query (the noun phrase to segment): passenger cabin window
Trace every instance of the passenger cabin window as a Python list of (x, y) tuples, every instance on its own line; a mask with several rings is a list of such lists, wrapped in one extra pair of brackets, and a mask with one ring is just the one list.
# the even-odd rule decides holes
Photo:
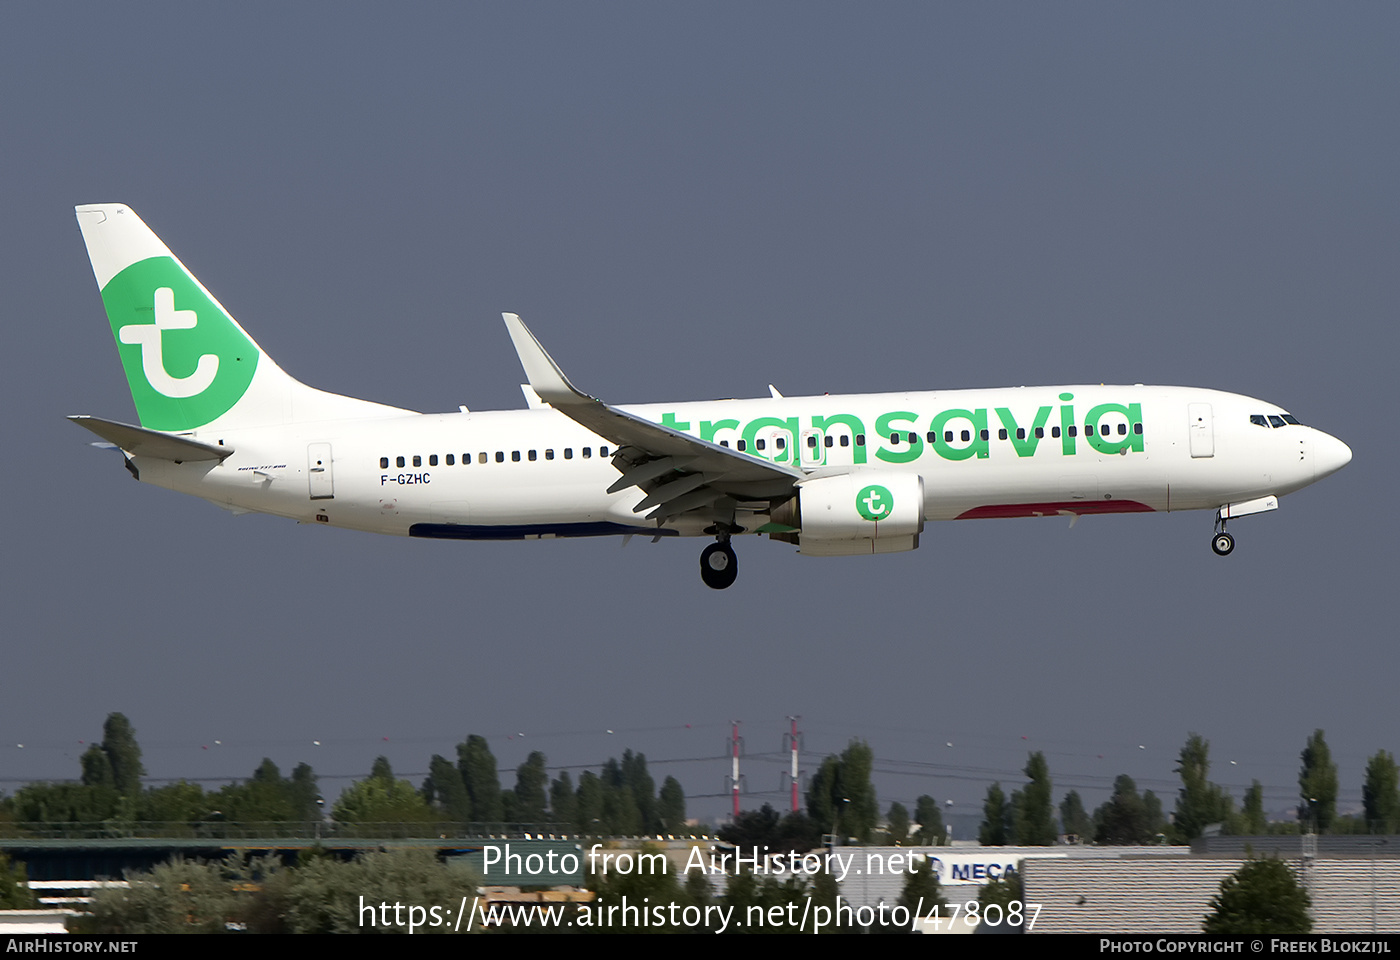
[(1006, 428), (1002, 428), (998, 430), (998, 438), (1003, 441), (1008, 439), (1008, 432)]
[(1141, 435), (1143, 432), (1143, 427), (1141, 421), (1133, 424), (1134, 434), (1137, 435)]
[(1041, 427), (1035, 427), (1034, 430), (1034, 434), (1037, 439), (1040, 439), (1044, 437), (1044, 429)]
[(979, 435), (981, 440), (985, 441), (989, 440), (989, 429), (981, 429)]
[(1024, 440), (1026, 435), (1025, 428), (1017, 428), (1016, 435), (1018, 440)]
[(554, 450), (551, 448), (545, 450), (545, 459), (552, 461), (554, 458)]
[(385, 457), (381, 457), (379, 461), (381, 469), (387, 469), (389, 466), (389, 458)]
[(429, 466), (438, 466), (438, 455), (429, 455)]
[(405, 459), (402, 455), (396, 458), (396, 465), (398, 468), (402, 468), (406, 466)]
[(786, 445), (785, 438), (783, 437), (779, 437), (774, 440), (777, 450), (784, 450)]
[(447, 466), (451, 466), (455, 464), (455, 459), (453, 454), (447, 454), (445, 457), (445, 463)]
[(511, 458), (513, 462), (519, 462), (521, 459), (521, 455), (520, 451), (516, 450), (511, 452)]
[(1061, 428), (1057, 426), (1052, 428), (1051, 433), (1052, 438), (1059, 438), (1061, 435)]
[(850, 447), (850, 440), (849, 436), (844, 434), (840, 436), (840, 446), (845, 447)]
[(834, 438), (828, 434), (824, 439), (824, 443), (825, 447), (829, 448), (834, 445)]
[(855, 440), (857, 446), (865, 446), (866, 439), (864, 434), (857, 434)]
[(412, 459), (412, 463), (414, 467), (422, 467), (422, 459), (420, 455), (414, 455)]
[(765, 440), (761, 438), (755, 440), (755, 446), (756, 450), (761, 451), (765, 450)]
[(568, 460), (573, 458), (573, 452), (572, 448), (564, 448), (563, 455), (564, 455), (564, 459)]
[(488, 454), (485, 452), (480, 452), (478, 456), (478, 462), (484, 464), (488, 462)]
[(953, 442), (954, 434), (952, 430), (948, 430), (944, 432), (944, 442), (949, 443)]
[(739, 439), (736, 444), (737, 450), (743, 453), (746, 449), (746, 441), (743, 439)]
[(505, 455), (503, 451), (497, 451), (495, 455), (496, 462), (501, 463), (505, 462)]
[(807, 444), (809, 448), (817, 448), (817, 437), (814, 435), (807, 437)]
[(608, 457), (609, 453), (609, 449), (606, 445), (599, 448), (599, 457)]
[(533, 462), (537, 460), (537, 451), (532, 449), (528, 451), (528, 460)]

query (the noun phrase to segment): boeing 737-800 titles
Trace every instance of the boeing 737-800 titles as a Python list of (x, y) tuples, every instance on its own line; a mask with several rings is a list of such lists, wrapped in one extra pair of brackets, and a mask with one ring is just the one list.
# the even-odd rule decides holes
[(927, 521), (1182, 510), (1215, 510), (1214, 551), (1225, 556), (1235, 547), (1228, 520), (1277, 508), (1278, 497), (1307, 486), (1349, 463), (1350, 448), (1270, 403), (1219, 391), (1184, 387), (1084, 385), (834, 396), (768, 398), (615, 406), (577, 390), (516, 314), (503, 315), (528, 380), (526, 410), (425, 414), (316, 390), (286, 375), (129, 207), (99, 203), (75, 208), (141, 425), (84, 416), (71, 419), (122, 450), (128, 470), (139, 480), (202, 497), (235, 512), (263, 512), (302, 521), (412, 537), (493, 540), (636, 534), (714, 538), (701, 554), (701, 579), (713, 589), (731, 586), (738, 570), (731, 537), (762, 533), (815, 557), (912, 551)]

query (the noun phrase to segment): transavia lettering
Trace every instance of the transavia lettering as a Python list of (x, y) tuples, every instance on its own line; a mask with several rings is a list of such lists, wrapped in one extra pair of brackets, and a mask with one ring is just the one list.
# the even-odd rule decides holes
[(675, 411), (662, 414), (661, 425), (777, 463), (823, 464), (837, 461), (860, 465), (875, 460), (896, 464), (909, 463), (931, 455), (952, 461), (1006, 456), (1029, 458), (1039, 455), (1062, 456), (1143, 453), (1145, 429), (1140, 403), (1100, 402), (1077, 414), (1072, 393), (1059, 393), (1060, 404), (1015, 411), (1008, 407), (947, 409), (931, 414), (899, 409), (878, 414), (871, 423), (849, 412), (807, 417), (760, 417), (744, 422), (737, 419), (683, 421)]

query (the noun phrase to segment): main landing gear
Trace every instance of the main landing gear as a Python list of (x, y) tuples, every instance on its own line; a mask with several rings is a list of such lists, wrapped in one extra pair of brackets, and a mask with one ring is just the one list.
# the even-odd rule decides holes
[(729, 535), (721, 535), (717, 542), (706, 547), (700, 557), (701, 578), (705, 585), (716, 590), (726, 589), (736, 581), (738, 569), (737, 557), (730, 544)]
[(1226, 532), (1226, 522), (1217, 512), (1215, 526), (1216, 530), (1212, 542), (1212, 549), (1217, 556), (1228, 556), (1235, 549), (1235, 542), (1233, 536)]

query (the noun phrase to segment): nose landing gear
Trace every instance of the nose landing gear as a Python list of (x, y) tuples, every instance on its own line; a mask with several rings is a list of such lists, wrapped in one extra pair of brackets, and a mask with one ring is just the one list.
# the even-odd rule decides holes
[(1212, 549), (1217, 556), (1227, 556), (1234, 550), (1235, 544), (1233, 536), (1226, 532), (1226, 521), (1217, 512), (1215, 524), (1216, 531), (1212, 541)]
[(701, 578), (705, 585), (716, 590), (726, 589), (736, 581), (738, 569), (737, 556), (730, 545), (728, 536), (723, 536), (717, 542), (706, 547), (700, 557)]

